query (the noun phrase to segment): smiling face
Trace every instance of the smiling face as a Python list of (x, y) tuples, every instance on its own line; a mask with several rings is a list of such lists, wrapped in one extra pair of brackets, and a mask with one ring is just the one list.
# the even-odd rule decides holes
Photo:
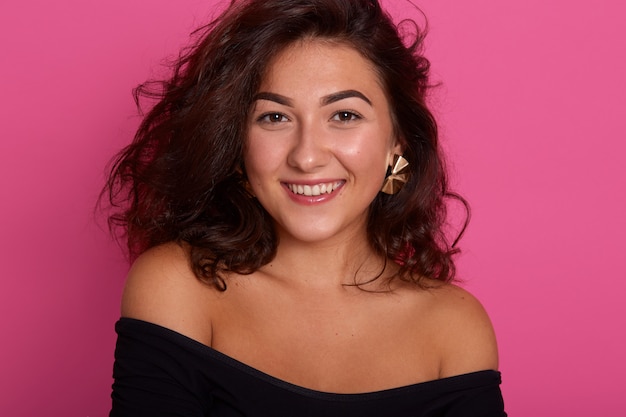
[(295, 43), (279, 54), (271, 61), (250, 113), (248, 124), (248, 134), (244, 162), (252, 191), (274, 220), (281, 239), (290, 238), (305, 242), (319, 242), (334, 238), (364, 237), (369, 206), (379, 191), (394, 153), (400, 153), (400, 149), (394, 136), (389, 104), (372, 65), (354, 49), (345, 45), (317, 40), (309, 40)]

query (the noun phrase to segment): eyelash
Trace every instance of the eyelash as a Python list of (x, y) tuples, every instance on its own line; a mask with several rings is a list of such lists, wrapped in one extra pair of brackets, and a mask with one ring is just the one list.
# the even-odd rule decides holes
[[(358, 113), (354, 111), (346, 110), (342, 110), (334, 113), (331, 119), (343, 123), (362, 119), (362, 116)], [(265, 113), (259, 116), (257, 120), (259, 122), (273, 124), (283, 122), (290, 119), (286, 115), (276, 112), (268, 112), (270, 113)], [(279, 117), (281, 120), (271, 119), (274, 117)], [(347, 119), (341, 118), (345, 116), (349, 117)]]
[[(331, 119), (332, 120), (339, 118), (336, 120), (342, 123), (346, 123), (348, 122), (362, 119), (362, 116), (358, 113), (353, 111), (347, 110), (343, 110), (335, 113)], [(341, 116), (348, 116), (348, 119), (342, 119)]]
[[(285, 121), (281, 119), (284, 119), (288, 120), (288, 117), (283, 114), (276, 112), (268, 112), (270, 113), (265, 113), (259, 116), (257, 120), (258, 122), (265, 123), (273, 124)], [(275, 116), (279, 116), (281, 120), (272, 120), (271, 118)]]

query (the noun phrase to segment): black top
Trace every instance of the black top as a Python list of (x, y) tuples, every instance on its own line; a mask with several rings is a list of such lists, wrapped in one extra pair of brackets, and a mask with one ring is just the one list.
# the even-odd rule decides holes
[(115, 324), (118, 335), (115, 358), (111, 417), (173, 416), (188, 417), (212, 416), (221, 417), (247, 416), (282, 417), (352, 417), (384, 416), (429, 417), (440, 416), (505, 417), (500, 389), (500, 373), (495, 371), (483, 371), (369, 393), (351, 394), (326, 393), (301, 387), (273, 377), (217, 351), (201, 343), (166, 328), (140, 320), (122, 318)]

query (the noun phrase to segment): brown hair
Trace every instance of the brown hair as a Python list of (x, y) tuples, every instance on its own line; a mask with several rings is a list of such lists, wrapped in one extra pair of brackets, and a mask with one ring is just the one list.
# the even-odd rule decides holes
[(437, 125), (424, 100), (429, 86), (429, 62), (420, 54), (424, 32), (413, 22), (402, 22), (412, 39), (406, 40), (376, 0), (233, 0), (227, 10), (211, 23), (196, 32), (197, 42), (181, 54), (169, 81), (144, 83), (134, 91), (138, 106), (141, 97), (156, 98), (157, 102), (143, 120), (132, 143), (120, 152), (114, 162), (105, 191), (115, 212), (109, 219), (110, 227), (125, 230), (129, 251), (133, 257), (149, 248), (170, 241), (187, 242), (191, 249), (191, 263), (198, 278), (225, 291), (226, 286), (221, 273), (228, 271), (247, 275), (274, 259), (277, 243), (272, 219), (256, 199), (250, 198), (245, 189), (245, 168), (242, 164), (248, 114), (268, 63), (276, 53), (297, 40), (316, 37), (340, 42), (353, 47), (374, 64), (390, 102), (394, 126), (410, 168), (409, 180), (396, 195), (379, 194), (371, 204), (368, 225), (369, 242), (376, 252), (401, 264), (400, 279), (419, 283), (422, 276), (446, 282), (454, 278), (453, 247), (448, 244), (442, 229), (446, 216), (445, 197), (461, 198), (448, 191), (445, 170), (438, 142)]

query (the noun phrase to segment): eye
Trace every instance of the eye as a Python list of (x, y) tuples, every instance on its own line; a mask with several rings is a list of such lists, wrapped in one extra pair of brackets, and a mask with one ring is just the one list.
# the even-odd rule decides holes
[(341, 122), (347, 122), (361, 119), (363, 117), (356, 112), (344, 110), (343, 111), (339, 111), (334, 114), (331, 120), (333, 120)]
[(280, 113), (274, 113), (276, 112), (272, 113), (265, 113), (259, 116), (258, 121), (264, 123), (274, 124), (288, 121), (288, 118), (284, 115)]

